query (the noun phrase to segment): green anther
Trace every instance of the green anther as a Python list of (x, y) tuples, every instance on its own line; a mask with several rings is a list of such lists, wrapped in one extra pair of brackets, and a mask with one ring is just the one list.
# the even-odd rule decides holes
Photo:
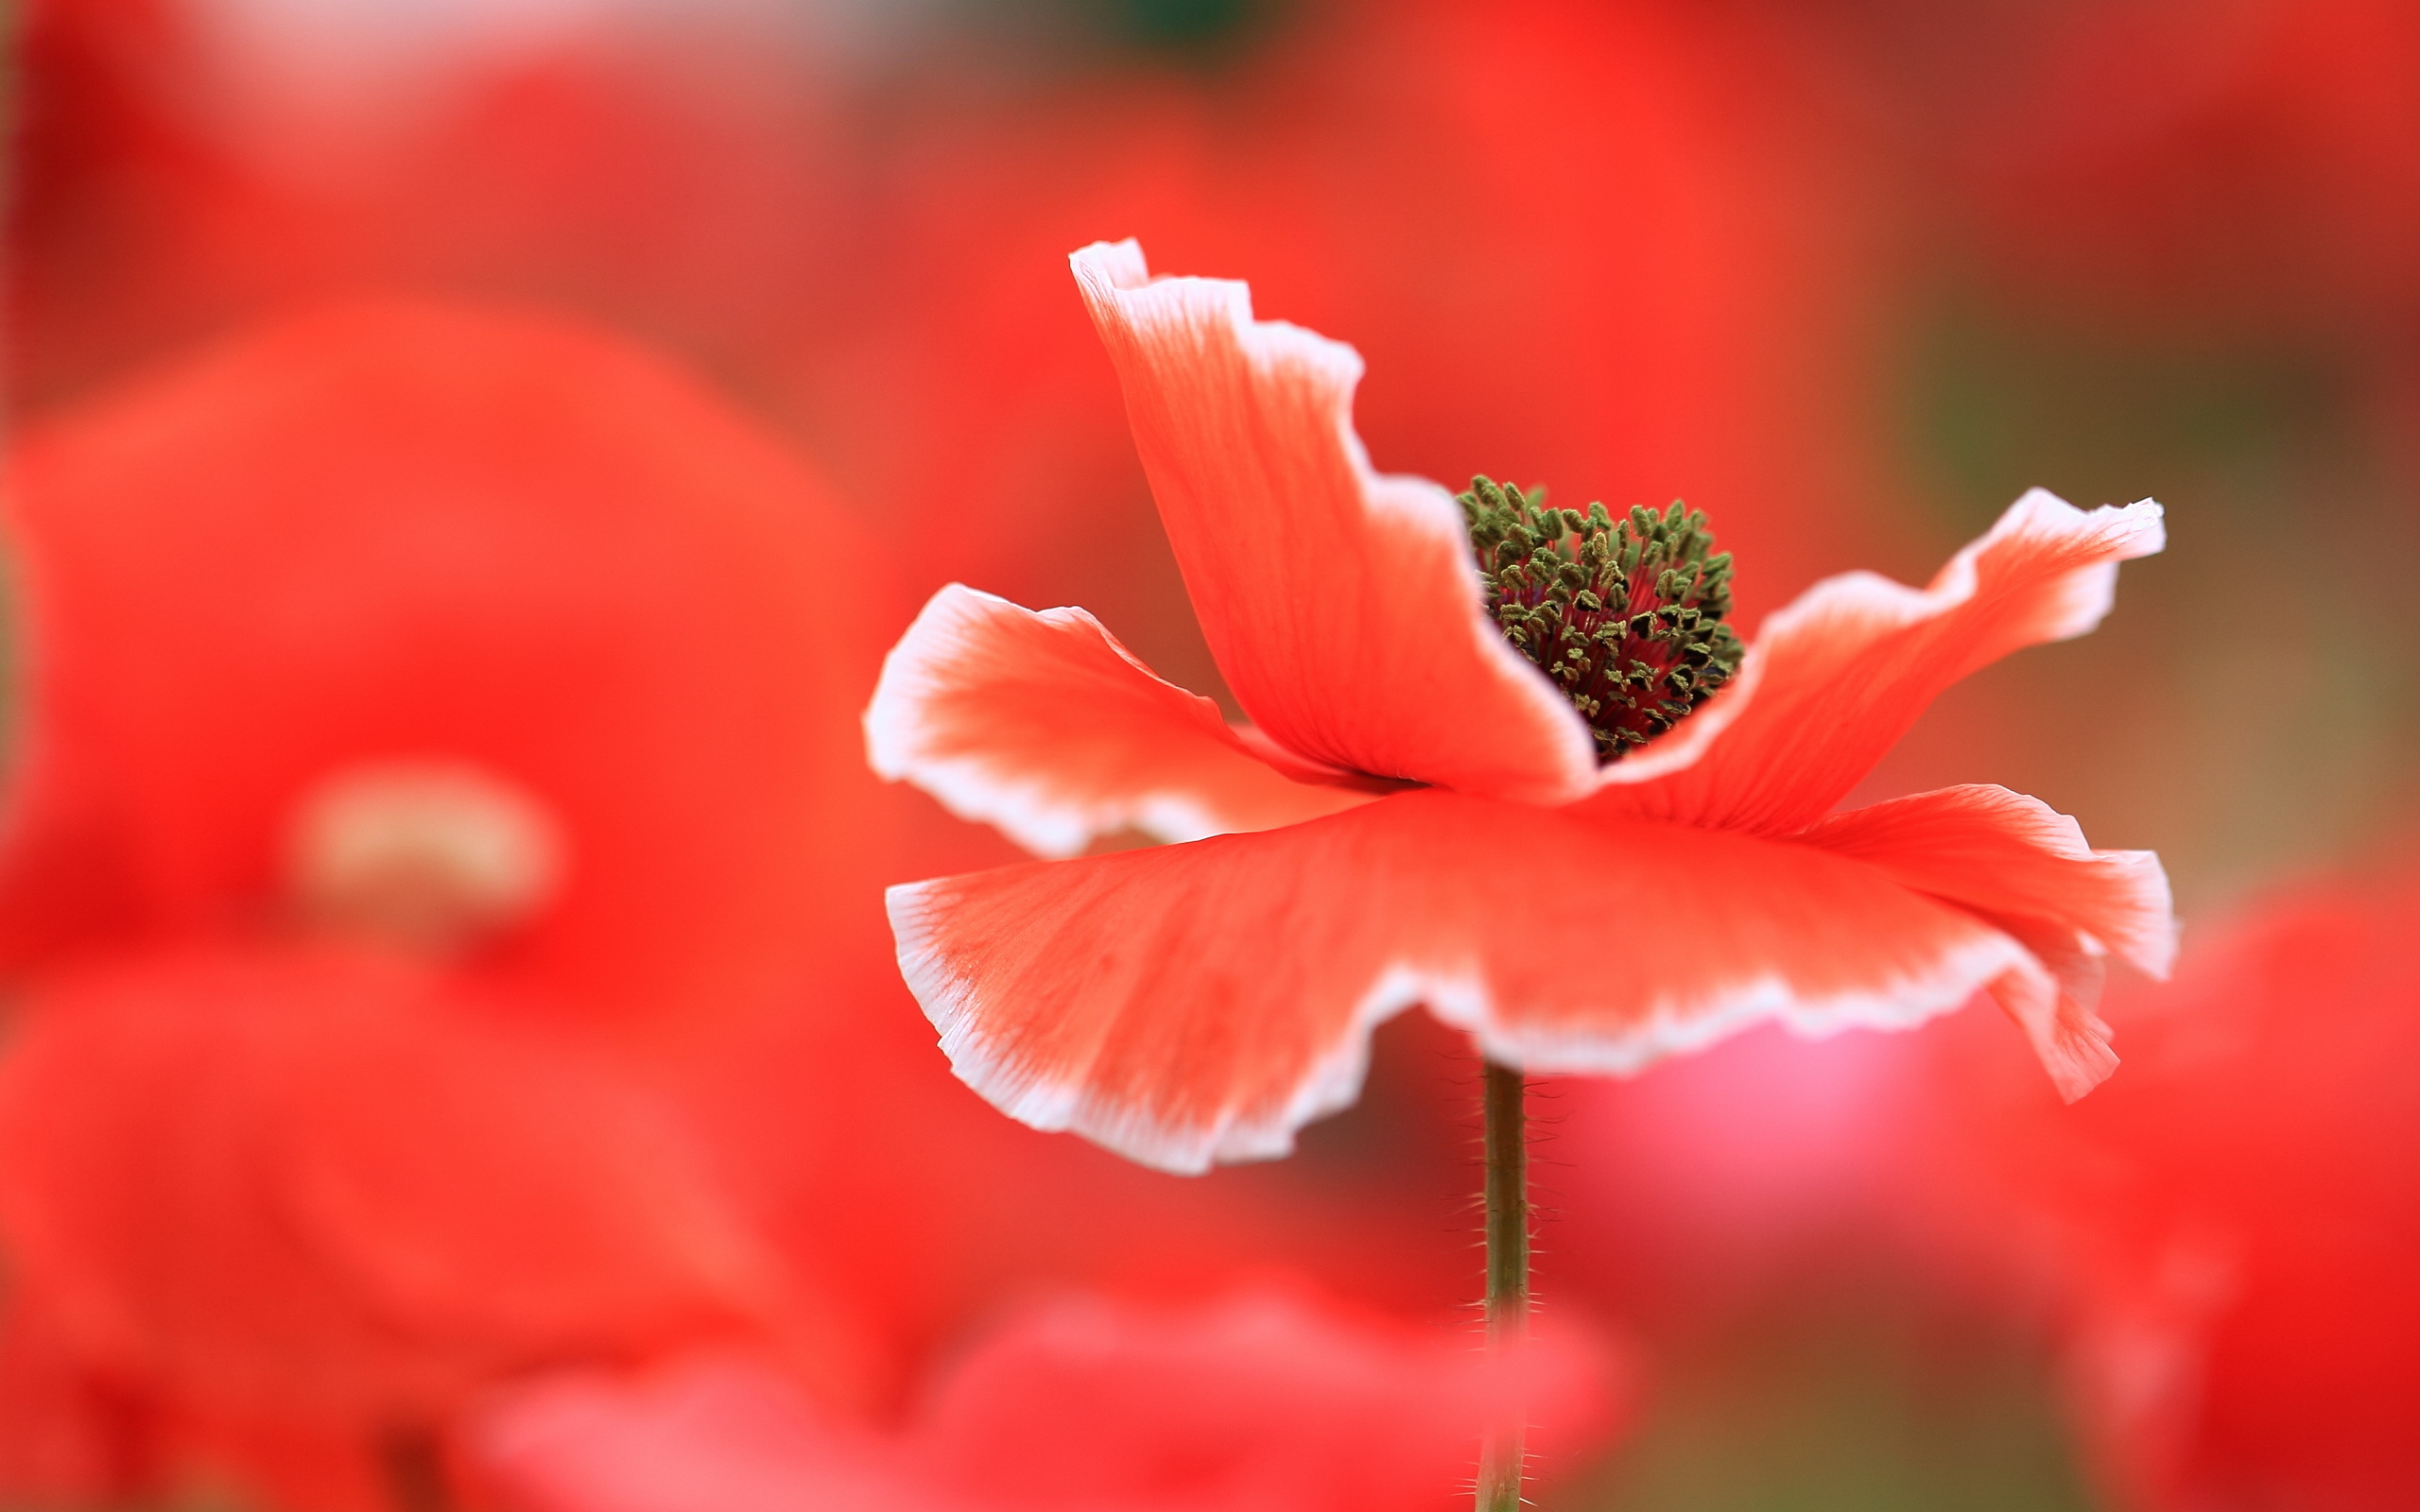
[(1543, 488), (1526, 490), (1478, 475), (1460, 498), (1494, 618), (1512, 644), (1553, 679), (1591, 726), (1600, 762), (1610, 763), (1672, 726), (1726, 683), (1737, 671), (1745, 647), (1724, 620), (1731, 609), (1732, 558), (1715, 551), (1705, 517), (1676, 501), (1662, 513), (1635, 506), (1617, 521), (1600, 502), (1581, 510), (1547, 507)]

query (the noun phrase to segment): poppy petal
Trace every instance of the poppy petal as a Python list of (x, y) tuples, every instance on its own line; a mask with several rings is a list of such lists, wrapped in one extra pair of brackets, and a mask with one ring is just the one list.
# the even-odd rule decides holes
[(469, 1418), (463, 1457), (486, 1505), (524, 1512), (788, 1512), (813, 1507), (878, 1506), (896, 1512), (976, 1512), (977, 1506), (921, 1486), (890, 1443), (835, 1414), (771, 1363), (734, 1351), (680, 1358), (636, 1379), (570, 1371), (495, 1395)]
[(961, 817), (994, 824), (1028, 850), (1046, 856), (1074, 855), (1096, 837), (1132, 828), (1167, 842), (1281, 826), (1368, 802), (1371, 795), (1350, 787), (1297, 782), (1249, 749), (1210, 701), (1158, 679), (1084, 610), (1056, 609), (1037, 612), (959, 584), (937, 592), (889, 658), (865, 718), (869, 761), (886, 780), (912, 782)]
[(495, 1395), (475, 1414), (462, 1438), (472, 1470), (498, 1506), (521, 1512), (783, 1512), (868, 1505), (922, 1512), (1040, 1512), (1044, 1509), (1252, 1509), (1255, 1512), (1403, 1512), (1464, 1503), (1481, 1427), (1512, 1398), (1534, 1404), (1530, 1442), (1569, 1465), (1600, 1444), (1626, 1406), (1625, 1373), (1605, 1342), (1564, 1328), (1541, 1331), (1509, 1360), (1491, 1360), (1456, 1331), (1356, 1313), (1288, 1282), (1266, 1280), (1223, 1297), (1172, 1308), (1078, 1296), (1026, 1308), (963, 1353), (901, 1430), (883, 1434), (838, 1417), (769, 1362), (735, 1351), (693, 1354), (633, 1378), (568, 1372)]
[(1879, 867), (1909, 886), (1995, 916), (2034, 918), (2072, 932), (2152, 977), (2165, 979), (2175, 956), (2176, 932), (2169, 884), (2154, 851), (2095, 850), (2088, 845), (2076, 820), (2035, 799), (1991, 783), (1952, 787), (1889, 800), (1820, 820), (1801, 839)]
[(2020, 498), (1985, 535), (1964, 548), (1921, 592), (1870, 573), (1849, 573), (1819, 583), (1767, 620), (1752, 645), (1740, 683), (1714, 698), (1701, 719), (1720, 721), (1661, 761), (1654, 746), (1635, 760), (1608, 766), (1591, 806), (1708, 826), (1790, 834), (1816, 821), (1843, 798), (1943, 690), (1984, 665), (2024, 646), (2082, 635), (2097, 626), (2112, 606), (2118, 562), (2156, 553), (2165, 543), (2162, 510), (2151, 501), (2083, 511), (2037, 488)]
[[(1599, 1341), (1567, 1327), (1538, 1331), (1496, 1361), (1473, 1349), (1465, 1332), (1358, 1313), (1273, 1276), (1222, 1297), (1167, 1307), (1077, 1296), (1031, 1307), (1006, 1322), (936, 1383), (910, 1448), (935, 1482), (1001, 1512), (1080, 1507), (1251, 1508), (1255, 1512), (1404, 1512), (1465, 1505), (1482, 1425), (1526, 1404), (1530, 1450), (1558, 1470), (1602, 1444), (1623, 1403), (1618, 1360)], [(1179, 1503), (1167, 1490), (1177, 1467), (1191, 1496)]]
[(1804, 841), (1880, 868), (1907, 885), (1966, 907), (2029, 945), (2060, 988), (2054, 998), (2040, 996), (2031, 984), (2010, 983), (2001, 1001), (2031, 1036), (2064, 1094), (2071, 1101), (2106, 1077), (2118, 1061), (2107, 1046), (2108, 1031), (2094, 1015), (2104, 954), (2114, 954), (2148, 975), (2165, 978), (2173, 960), (2177, 935), (2169, 883), (2156, 854), (2146, 850), (2093, 850), (2074, 819), (2030, 797), (1993, 785), (1967, 785), (1894, 799), (1823, 819), (1800, 836)]
[(1206, 639), (1239, 702), (1264, 731), (1303, 757), (1346, 770), (1532, 801), (1563, 801), (1588, 789), (1596, 767), (1592, 741), (1575, 711), (1488, 620), (1461, 508), (1442, 487), (1422, 479), (1374, 473), (1349, 414), (1362, 362), (1351, 349), (1289, 324), (1253, 320), (1247, 285), (1226, 281), (1150, 278), (1138, 245), (1088, 246), (1070, 261), (1122, 381), (1134, 439)]
[(1007, 868), (892, 888), (888, 898), (903, 971), (960, 1076), (1004, 1111), (1041, 1129), (1073, 1129), (1143, 1163), (1179, 1172), (1287, 1153), (1295, 1128), (1353, 1100), (1364, 1073), (1370, 1029), (1414, 1002), (1475, 1033), (1488, 1055), (1541, 1072), (1626, 1072), (1772, 1018), (1811, 1034), (1852, 1025), (1900, 1027), (1951, 1008), (2006, 974), (2044, 978), (2022, 944), (1968, 913), (1910, 890), (1877, 868), (1819, 849), (1622, 817), (1604, 819), (1430, 790), (1409, 793), (1282, 831)]
[(2081, 947), (2077, 936), (2034, 919), (2016, 918), (1993, 920), (2030, 949), (2048, 975), (2012, 975), (1994, 984), (1990, 992), (1996, 1003), (2023, 1030), (2063, 1100), (2074, 1104), (2114, 1074), (2119, 1062), (2111, 1043), (2112, 1028), (2098, 1016), (2097, 1007), (2104, 976), (2104, 957)]
[(47, 978), (24, 1013), (0, 1073), (0, 1220), (15, 1277), (44, 1297), (81, 1351), (187, 1400), (242, 1416), (426, 1417), (490, 1375), (544, 1358), (610, 1357), (754, 1327), (787, 1308), (792, 1290), (666, 1107), (593, 1043), (535, 1027), (528, 1004), (484, 994), (400, 962), (351, 954), (167, 952)]
[(874, 662), (888, 591), (865, 580), (866, 539), (809, 469), (700, 381), (610, 333), (547, 315), (431, 300), (380, 298), (305, 306), (128, 375), (14, 436), (1, 490), (14, 610), (24, 615), (24, 738), (0, 816), (0, 955), (28, 960), (93, 946), (125, 929), (206, 934), (261, 913), (285, 883), (290, 821), (309, 792), (361, 766), (426, 760), (474, 766), (519, 790), (561, 826), (571, 860), (560, 892), (482, 966), (595, 1017), (745, 1014), (855, 940), (886, 820), (851, 725)]

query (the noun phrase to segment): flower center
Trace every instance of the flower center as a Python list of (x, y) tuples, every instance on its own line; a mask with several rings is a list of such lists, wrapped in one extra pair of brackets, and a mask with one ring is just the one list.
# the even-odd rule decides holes
[(318, 926), (428, 954), (453, 955), (530, 917), (555, 895), (562, 876), (563, 848), (559, 827), (534, 797), (474, 766), (437, 762), (397, 762), (343, 769), (322, 782), (298, 804), (288, 829), (286, 878), (290, 895), (307, 919)]
[(1715, 553), (1705, 516), (1676, 502), (1662, 515), (1638, 507), (1616, 521), (1599, 502), (1582, 511), (1547, 507), (1543, 488), (1528, 491), (1478, 475), (1459, 497), (1485, 587), (1487, 608), (1510, 642), (1553, 680), (1591, 727), (1600, 762), (1609, 764), (1671, 728), (1736, 673), (1745, 647), (1723, 619), (1731, 611), (1731, 556)]

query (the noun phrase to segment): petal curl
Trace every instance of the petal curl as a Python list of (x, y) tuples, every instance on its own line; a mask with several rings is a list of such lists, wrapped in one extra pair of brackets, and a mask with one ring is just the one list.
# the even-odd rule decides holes
[(1892, 799), (1823, 819), (1803, 833), (1803, 841), (1878, 866), (1907, 885), (1997, 916), (2037, 919), (2073, 932), (2154, 978), (2166, 978), (2174, 959), (2177, 936), (2169, 884), (2154, 851), (2095, 850), (2088, 845), (2076, 820), (2034, 798), (1993, 784), (1969, 784)]
[(2104, 1079), (2118, 1062), (2108, 1046), (2108, 1029), (2094, 1014), (2103, 954), (2112, 953), (2150, 976), (2165, 978), (2174, 959), (2177, 935), (2169, 885), (2156, 854), (2146, 850), (2093, 850), (2074, 819), (2028, 796), (1994, 785), (1964, 785), (1894, 799), (1821, 820), (1799, 837), (1806, 842), (1878, 867), (1907, 885), (1971, 909), (2030, 946), (2060, 988), (2054, 995), (2038, 992), (2036, 983), (2010, 983), (2001, 1003), (2025, 1028), (2064, 1096), (2072, 1101)]
[(2096, 1012), (2105, 972), (2103, 956), (2080, 947), (2077, 936), (2034, 919), (2012, 918), (1995, 920), (2031, 950), (2048, 975), (2013, 975), (1994, 984), (1990, 991), (1996, 1004), (2021, 1027), (2063, 1101), (2079, 1101), (2113, 1074), (2120, 1061), (2111, 1045), (2112, 1028)]
[(1848, 793), (1943, 690), (1982, 666), (2024, 646), (2082, 635), (2099, 624), (2112, 605), (2118, 562), (2156, 553), (2165, 543), (2162, 510), (2151, 501), (2083, 511), (2036, 488), (2018, 500), (1985, 535), (1964, 548), (1921, 592), (1870, 573), (1850, 573), (1819, 583), (1767, 620), (1753, 644), (1740, 680), (1694, 719), (1720, 720), (1670, 757), (1657, 762), (1657, 747), (1603, 771), (1604, 787), (1589, 806), (1708, 826), (1786, 835), (1814, 823)]
[(1199, 279), (1150, 279), (1139, 246), (1132, 242), (1088, 246), (1071, 258), (1079, 284), (1119, 374), (1138, 451), (1209, 645), (1242, 706), (1270, 737), (1312, 761), (1358, 772), (1535, 802), (1565, 801), (1594, 783), (1594, 748), (1580, 716), (1489, 621), (1459, 505), (1428, 480), (1374, 474), (1349, 416), (1362, 364), (1352, 349), (1287, 323), (1254, 321), (1244, 284)]
[(1953, 1007), (2007, 974), (2041, 978), (2036, 959), (2002, 930), (1901, 885), (1877, 868), (1810, 847), (1619, 817), (1593, 822), (1569, 813), (1426, 790), (1275, 832), (942, 879), (890, 889), (890, 907), (904, 972), (961, 1077), (1004, 1111), (1042, 1129), (1074, 1129), (1140, 1162), (1177, 1172), (1287, 1153), (1295, 1129), (1357, 1095), (1374, 1025), (1416, 1002), (1474, 1033), (1488, 1055), (1538, 1071), (1627, 1072), (1770, 1018), (1812, 1034), (1848, 1026), (1900, 1027)]
[(1297, 782), (1258, 756), (1227, 726), (1214, 703), (1158, 679), (1082, 609), (1031, 610), (954, 583), (936, 593), (889, 657), (864, 718), (870, 764), (886, 780), (912, 782), (963, 818), (994, 824), (1028, 849), (1045, 856), (1073, 855), (1096, 837), (1132, 827), (1168, 842), (1278, 827), (1368, 802), (1373, 795), (1350, 786)]

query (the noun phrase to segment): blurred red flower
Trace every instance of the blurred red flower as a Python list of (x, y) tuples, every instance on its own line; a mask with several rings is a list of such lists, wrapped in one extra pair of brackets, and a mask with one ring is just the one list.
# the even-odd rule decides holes
[(848, 1390), (855, 1367), (841, 1324), (761, 1244), (627, 1051), (811, 997), (834, 955), (880, 928), (869, 899), (883, 848), (846, 719), (872, 664), (861, 623), (885, 600), (815, 478), (691, 381), (610, 336), (539, 316), (397, 301), (332, 307), (273, 324), (127, 385), (27, 434), (11, 464), (9, 505), (29, 644), (26, 726), (0, 861), (0, 943), (24, 996), (0, 1083), (0, 1222), (18, 1307), (70, 1353), (229, 1444), (281, 1444), (244, 1473), (299, 1504), (376, 1505), (379, 1446), (432, 1438), (460, 1396), (497, 1372), (568, 1359), (618, 1358), (741, 1329), (785, 1340), (821, 1384)]
[(51, 977), (36, 991), (0, 1074), (0, 1213), (21, 1306), (39, 1309), (93, 1370), (141, 1385), (192, 1418), (359, 1433), (397, 1453), (439, 1434), (456, 1400), (488, 1378), (566, 1358), (632, 1358), (684, 1340), (772, 1329), (794, 1308), (773, 1259), (717, 1197), (710, 1171), (674, 1120), (591, 1051), (512, 1019), (519, 1003), (486, 1001), (450, 977), (364, 954), (299, 955), (177, 953)]
[[(15, 296), (19, 391), (46, 396), (268, 302), (371, 279), (536, 293), (679, 342), (780, 409), (851, 492), (927, 523), (911, 540), (888, 541), (915, 587), (978, 578), (1026, 601), (1086, 602), (1129, 632), (1191, 646), (1109, 382), (1056, 271), (1064, 249), (1112, 230), (1194, 266), (1250, 266), (1270, 298), (1357, 342), (1380, 366), (1361, 420), (1383, 453), (1440, 477), (1516, 456), (1575, 491), (1703, 505), (1756, 564), (1742, 593), (1760, 608), (1775, 587), (1858, 559), (1895, 492), (1874, 438), (1889, 418), (1874, 350), (1890, 283), (1866, 253), (1877, 188), (1859, 158), (1858, 118), (1782, 28), (1650, 0), (1402, 0), (1299, 4), (1203, 69), (1105, 50), (1028, 72), (1024, 55), (972, 56), (944, 24), (871, 62), (819, 43), (812, 17), (736, 6), (656, 26), (622, 8), (558, 8), (512, 46), (431, 48), (414, 90), (269, 90), (242, 43), (165, 0), (43, 0), (30, 9)], [(359, 52), (402, 22), (364, 12)]]
[[(2017, 647), (2086, 632), (2108, 610), (2118, 561), (2160, 549), (2156, 505), (2081, 512), (2037, 490), (1919, 592), (1867, 574), (1826, 580), (1769, 620), (1733, 686), (1671, 732), (1604, 766), (1580, 711), (1507, 641), (1483, 601), (1461, 509), (1433, 483), (1373, 473), (1348, 417), (1358, 356), (1297, 327), (1254, 322), (1242, 284), (1148, 276), (1129, 242), (1077, 252), (1076, 272), (1125, 385), (1138, 447), (1210, 646), (1253, 726), (1230, 730), (1214, 706), (1158, 679), (1081, 610), (1032, 611), (957, 586), (937, 594), (890, 657), (866, 720), (872, 764), (1050, 856), (1131, 826), (1180, 845), (996, 870), (891, 889), (901, 964), (959, 1074), (1001, 1108), (1042, 1128), (1074, 1128), (1134, 1159), (1178, 1171), (1286, 1152), (1298, 1125), (1357, 1095), (1372, 1025), (1414, 1002), (1475, 1034), (1490, 1057), (1535, 1071), (1623, 1071), (1770, 1018), (1807, 1030), (1910, 1024), (1988, 989), (2026, 1029), (2064, 1093), (2078, 1097), (2115, 1065), (2089, 1005), (2105, 951), (2158, 974), (2173, 948), (2167, 883), (2152, 855), (2089, 850), (2073, 821), (2004, 788), (1959, 787), (1827, 815), (1945, 686)], [(1633, 585), (1622, 624), (1699, 623)]]
[(832, 859), (863, 854), (873, 815), (855, 793), (843, 709), (873, 660), (866, 647), (883, 580), (810, 473), (693, 383), (612, 338), (547, 319), (413, 304), (339, 306), (290, 319), (133, 382), (20, 438), (11, 481), (18, 568), (30, 618), (28, 708), (8, 853), (0, 858), (0, 940), (19, 962), (103, 940), (274, 925), (310, 902), (302, 835), (305, 799), (391, 766), (462, 765), (528, 799), (568, 853), (544, 896), (462, 963), (464, 971), (558, 996), (585, 1016), (694, 1014), (792, 989), (818, 931), (842, 931), (858, 890)]
[(1470, 1338), (1356, 1314), (1289, 1287), (1265, 1286), (1183, 1310), (1153, 1310), (1087, 1298), (1026, 1310), (991, 1334), (940, 1379), (906, 1428), (885, 1435), (830, 1418), (779, 1374), (745, 1358), (701, 1358), (633, 1382), (575, 1378), (524, 1388), (490, 1408), (474, 1438), (475, 1462), (510, 1512), (763, 1512), (823, 1505), (876, 1505), (915, 1512), (1410, 1512), (1462, 1503), (1481, 1424), (1500, 1392), (1516, 1385), (1538, 1406), (1540, 1440), (1561, 1452), (1592, 1447), (1618, 1416), (1621, 1386), (1607, 1359), (1567, 1332), (1536, 1339), (1508, 1375), (1485, 1362)]
[[(2123, 995), (2110, 1006), (2129, 1044), (2129, 1074), (2107, 1095), (2053, 1119), (1999, 1098), (1989, 1146), (1995, 1191), (2038, 1220), (2071, 1289), (2070, 1344), (2082, 1422), (2131, 1504), (2162, 1512), (2287, 1506), (2320, 1512), (2385, 1512), (2420, 1497), (2420, 1304), (2411, 1281), (2420, 1263), (2420, 1117), (2408, 1073), (2420, 1050), (2420, 893), (2408, 868), (2397, 884), (2309, 885), (2197, 940), (2172, 987)], [(2009, 1209), (1984, 1213), (2005, 1234)]]
[(2103, 320), (2155, 318), (2202, 334), (2300, 326), (2371, 345), (2384, 333), (2404, 343), (2420, 308), (2420, 98), (2410, 82), (2420, 64), (2420, 15), (2396, 0), (2150, 0), (2024, 15), (2022, 41), (2005, 47), (1993, 71), (2017, 67), (1969, 129), (1969, 167), (1983, 222), (1978, 241), (2003, 271)]
[(391, 284), (509, 293), (587, 309), (723, 359), (824, 309), (842, 239), (827, 84), (791, 29), (742, 7), (690, 8), (635, 34), (610, 23), (614, 8), (561, 7), (544, 15), (486, 8), (282, 11), (219, 0), (34, 0), (23, 9), (18, 196), (10, 228), (11, 392), (47, 403), (195, 337), (332, 292)]

